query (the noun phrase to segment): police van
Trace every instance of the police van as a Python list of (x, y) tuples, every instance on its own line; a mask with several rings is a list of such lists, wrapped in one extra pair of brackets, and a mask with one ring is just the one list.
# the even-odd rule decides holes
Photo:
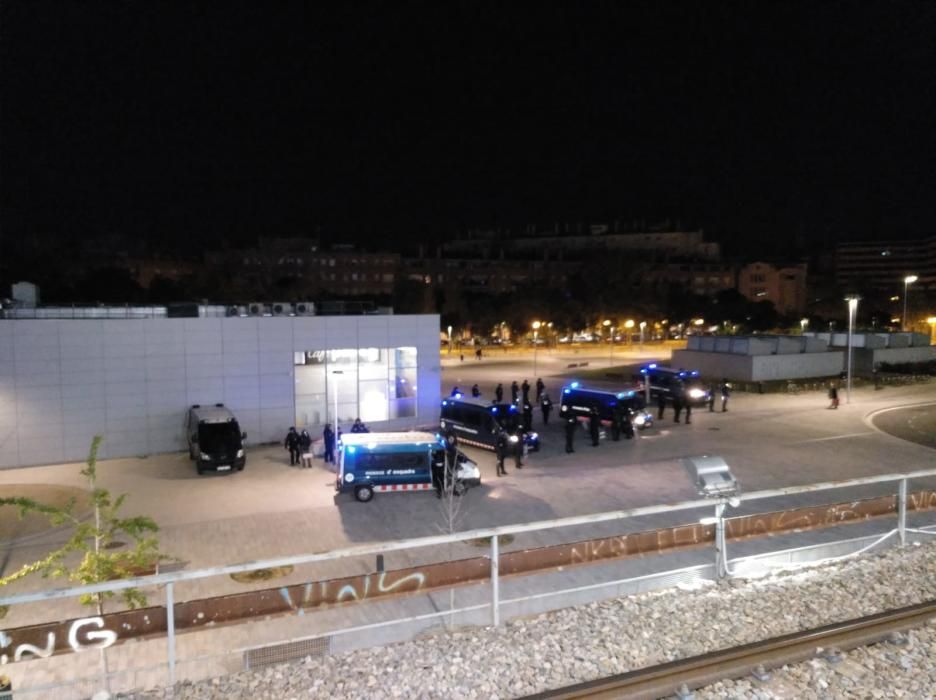
[(651, 398), (656, 401), (661, 395), (667, 403), (672, 403), (674, 397), (678, 397), (683, 404), (690, 404), (694, 406), (703, 406), (708, 403), (711, 392), (701, 381), (698, 371), (694, 371), (664, 367), (652, 363), (641, 368), (639, 380), (642, 386), (644, 381), (649, 380)]
[(188, 410), (186, 429), (190, 458), (195, 461), (198, 474), (201, 475), (206, 471), (212, 470), (218, 472), (243, 471), (246, 461), (243, 442), (246, 438), (246, 433), (242, 433), (236, 417), (222, 402), (211, 406), (194, 405)]
[[(440, 436), (425, 432), (404, 432), (400, 433), (369, 433), (343, 434), (338, 449), (336, 490), (340, 493), (351, 492), (359, 502), (369, 502), (378, 491), (394, 493), (431, 490), (444, 479), (446, 443)], [(457, 451), (454, 491), (456, 495), (461, 495), (470, 487), (480, 486), (481, 478), (479, 466), (462, 453)]]
[[(515, 443), (522, 429), (522, 417), (517, 407), (509, 403), (492, 403), (458, 394), (442, 401), (441, 412), (441, 427), (443, 432), (454, 431), (459, 442), (486, 449), (494, 450), (499, 437), (504, 434)], [(530, 451), (538, 451), (541, 444), (537, 432), (530, 431), (523, 434), (525, 448)]]
[(572, 415), (577, 419), (589, 419), (593, 410), (597, 411), (601, 423), (610, 427), (613, 440), (619, 441), (624, 419), (629, 418), (633, 427), (643, 430), (653, 425), (653, 416), (645, 410), (645, 399), (638, 390), (615, 392), (584, 388), (578, 381), (563, 387), (560, 402), (560, 418), (565, 419)]

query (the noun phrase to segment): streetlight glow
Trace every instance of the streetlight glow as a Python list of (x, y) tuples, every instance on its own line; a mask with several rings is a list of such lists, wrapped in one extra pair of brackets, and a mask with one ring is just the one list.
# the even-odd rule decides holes
[(916, 275), (909, 275), (904, 278), (905, 289), (904, 294), (903, 313), (902, 320), (902, 330), (907, 331), (907, 317), (908, 297), (909, 285), (917, 281), (919, 277)]
[(542, 324), (538, 319), (532, 322), (533, 333), (534, 349), (534, 360), (533, 371), (534, 379), (537, 375), (537, 361), (538, 339), (538, 331)]
[(860, 297), (856, 295), (852, 295), (846, 298), (848, 305), (848, 325), (847, 348), (847, 368), (846, 403), (850, 403), (850, 395), (852, 380), (852, 348), (853, 346), (852, 339), (858, 304)]

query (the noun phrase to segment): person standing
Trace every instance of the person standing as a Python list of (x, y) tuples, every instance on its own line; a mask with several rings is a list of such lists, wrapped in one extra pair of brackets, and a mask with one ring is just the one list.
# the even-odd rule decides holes
[(631, 419), (632, 415), (632, 409), (628, 408), (622, 417), (622, 428), (625, 439), (634, 439), (634, 427)]
[(523, 467), (522, 461), (525, 445), (525, 434), (522, 429), (518, 429), (516, 433), (517, 440), (514, 446), (514, 450), (515, 468), (519, 470)]
[(517, 404), (518, 397), (519, 393), (519, 386), (514, 379), (511, 386), (511, 403)]
[(290, 465), (297, 465), (300, 461), (300, 436), (296, 431), (295, 427), (290, 427), (284, 442), (284, 448), (288, 450), (290, 455)]
[(575, 417), (570, 415), (566, 420), (564, 428), (565, 438), (565, 453), (574, 453), (574, 437), (577, 424), (577, 421)]
[(460, 393), (459, 387), (458, 386), (454, 386), (450, 394), (450, 397), (454, 398), (458, 396)]
[(324, 454), (324, 459), (325, 463), (335, 463), (335, 456), (334, 454), (336, 438), (335, 433), (332, 429), (330, 424), (326, 424), (323, 432)]
[(683, 407), (682, 398), (678, 389), (673, 394), (672, 400), (674, 413), (674, 422), (679, 424), (682, 410)]
[(506, 476), (507, 474), (504, 464), (504, 462), (508, 452), (508, 440), (505, 432), (501, 432), (498, 437), (495, 445), (495, 449), (497, 472), (497, 476)]
[(839, 405), (838, 391), (837, 387), (833, 381), (830, 385), (828, 395), (830, 400), (830, 404), (828, 408), (833, 409), (837, 409)]
[(547, 426), (552, 407), (552, 403), (547, 393), (543, 393), (540, 403), (543, 419), (543, 424)]
[(299, 437), (301, 457), (301, 463), (303, 467), (311, 467), (311, 453), (312, 440), (311, 436), (305, 428), (300, 433)]
[(657, 415), (658, 420), (662, 420), (664, 416), (665, 405), (666, 403), (665, 399), (665, 395), (661, 392), (657, 394), (658, 416)]
[(721, 409), (722, 412), (727, 412), (727, 407), (728, 401), (730, 394), (730, 386), (727, 379), (723, 378), (720, 387)]
[(708, 386), (709, 394), (707, 403), (708, 405), (708, 412), (714, 412), (715, 397), (717, 392), (717, 385), (713, 382)]
[(480, 397), (481, 394), (479, 386), (476, 382), (472, 387), (471, 392), (473, 397), (476, 398)]
[(541, 378), (537, 378), (535, 386), (536, 386), (536, 402), (540, 402), (542, 396), (545, 390), (545, 384)]
[(592, 409), (589, 418), (589, 430), (592, 443), (592, 446), (598, 446), (600, 438), (600, 420), (596, 409)]
[(533, 407), (527, 398), (523, 404), (523, 413), (524, 431), (532, 431), (533, 411)]
[(685, 402), (685, 406), (686, 416), (685, 422), (687, 425), (691, 423), (691, 419), (692, 405), (688, 398)]
[(527, 380), (525, 379), (521, 387), (523, 399), (526, 403), (529, 399), (529, 394), (531, 386)]
[(495, 397), (497, 403), (503, 403), (503, 395), (504, 391), (502, 383), (498, 383), (495, 389)]

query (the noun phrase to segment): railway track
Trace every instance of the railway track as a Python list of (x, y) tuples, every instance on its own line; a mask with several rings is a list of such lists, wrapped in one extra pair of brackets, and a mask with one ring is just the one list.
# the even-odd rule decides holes
[(682, 688), (694, 689), (713, 684), (721, 680), (743, 677), (760, 669), (770, 669), (816, 657), (818, 649), (843, 651), (881, 641), (895, 633), (921, 626), (936, 615), (936, 600), (911, 606), (722, 650), (527, 696), (523, 700), (607, 699), (650, 700), (674, 696)]

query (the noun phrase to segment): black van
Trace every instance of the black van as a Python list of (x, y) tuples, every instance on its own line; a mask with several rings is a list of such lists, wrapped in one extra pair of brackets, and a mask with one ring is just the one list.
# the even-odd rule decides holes
[(210, 470), (219, 472), (245, 469), (246, 458), (243, 444), (246, 434), (241, 432), (240, 427), (233, 413), (219, 402), (213, 406), (193, 405), (188, 412), (187, 423), (187, 436), (190, 458), (196, 462), (198, 475)]
[(680, 370), (659, 366), (654, 363), (641, 367), (639, 381), (642, 386), (646, 376), (649, 378), (651, 398), (656, 401), (661, 394), (667, 403), (672, 403), (673, 397), (678, 396), (683, 404), (690, 404), (697, 407), (706, 405), (710, 397), (710, 392), (700, 379), (698, 371)]
[(560, 418), (565, 419), (571, 415), (578, 419), (589, 419), (593, 409), (597, 411), (601, 423), (610, 427), (613, 440), (620, 440), (624, 418), (629, 418), (633, 427), (640, 429), (651, 427), (653, 423), (653, 416), (645, 410), (645, 399), (639, 391), (633, 390), (614, 392), (583, 388), (578, 381), (563, 387), (560, 402)]
[[(515, 437), (522, 428), (522, 418), (516, 406), (509, 403), (489, 403), (482, 400), (459, 395), (442, 401), (441, 412), (441, 426), (443, 433), (451, 429), (457, 434), (458, 442), (493, 450), (500, 435), (504, 433)], [(538, 433), (530, 431), (524, 434), (524, 444), (529, 451), (538, 451), (540, 444)]]

